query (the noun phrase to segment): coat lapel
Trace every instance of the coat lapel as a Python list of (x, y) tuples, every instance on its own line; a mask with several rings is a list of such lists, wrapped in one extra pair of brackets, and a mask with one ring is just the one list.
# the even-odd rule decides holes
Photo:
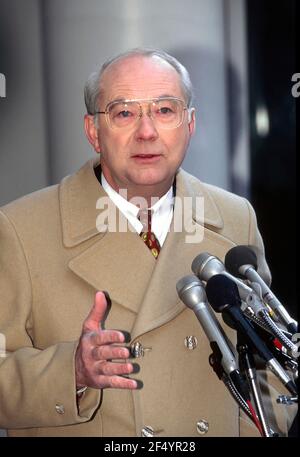
[(108, 198), (94, 174), (94, 167), (98, 161), (91, 160), (74, 175), (64, 179), (60, 187), (60, 207), (62, 216), (63, 238), (64, 245), (68, 248), (74, 248), (76, 253), (69, 262), (69, 268), (79, 277), (98, 290), (106, 290), (109, 294), (111, 299), (133, 312), (137, 313), (155, 266), (155, 260), (139, 236), (130, 228), (125, 232), (119, 232), (119, 227), (127, 223), (124, 217), (110, 201), (110, 214), (117, 222), (116, 231), (107, 230), (107, 217), (100, 218), (106, 227), (99, 227), (104, 230), (100, 233), (95, 224), (108, 208), (99, 210), (99, 199)]
[(97, 236), (103, 236), (104, 232), (100, 234), (96, 226), (96, 219), (98, 214), (96, 206), (98, 199), (107, 195), (99, 184), (94, 172), (94, 166), (98, 162), (95, 160), (90, 160), (80, 169), (73, 175), (65, 177), (60, 184), (59, 189), (60, 210), (61, 214), (63, 237), (63, 243), (65, 247), (70, 248), (74, 247), (85, 241)]
[(144, 293), (148, 286), (155, 264), (155, 260), (142, 240), (136, 233), (107, 233), (91, 246), (69, 262), (69, 266), (72, 271), (95, 288), (97, 290), (104, 290), (108, 292), (111, 300), (123, 306), (133, 312), (137, 313), (143, 300)]

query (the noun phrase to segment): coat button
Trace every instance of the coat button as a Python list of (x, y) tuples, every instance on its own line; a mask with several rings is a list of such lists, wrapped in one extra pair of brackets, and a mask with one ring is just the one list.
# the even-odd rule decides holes
[(184, 341), (185, 346), (190, 350), (194, 350), (197, 347), (198, 343), (197, 338), (194, 336), (187, 336)]
[(149, 351), (153, 348), (147, 348), (142, 346), (141, 342), (137, 341), (137, 342), (132, 343), (130, 347), (131, 355), (136, 358), (142, 357), (144, 356), (146, 351)]
[(202, 419), (201, 420), (197, 422), (197, 432), (202, 435), (203, 435), (207, 433), (209, 428), (209, 424), (206, 420)]
[(154, 430), (151, 426), (144, 426), (141, 431), (141, 436), (144, 437), (153, 437), (155, 435)]
[(65, 409), (63, 405), (61, 404), (56, 404), (55, 408), (57, 413), (62, 415), (63, 414), (65, 413)]

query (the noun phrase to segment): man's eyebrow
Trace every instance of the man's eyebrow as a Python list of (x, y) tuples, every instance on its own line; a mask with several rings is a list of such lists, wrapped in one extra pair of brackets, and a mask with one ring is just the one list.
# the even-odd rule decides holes
[(165, 98), (179, 98), (177, 97), (172, 94), (162, 94), (164, 95), (160, 95), (159, 97), (155, 97), (158, 99)]
[(113, 100), (109, 101), (108, 105), (109, 103), (118, 102), (124, 102), (130, 100), (126, 98), (118, 98), (116, 99), (111, 99)]
[(118, 102), (138, 101), (157, 100), (163, 99), (166, 98), (178, 98), (173, 95), (169, 94), (162, 94), (162, 95), (154, 97), (148, 98), (128, 98), (124, 97), (111, 100), (109, 103)]

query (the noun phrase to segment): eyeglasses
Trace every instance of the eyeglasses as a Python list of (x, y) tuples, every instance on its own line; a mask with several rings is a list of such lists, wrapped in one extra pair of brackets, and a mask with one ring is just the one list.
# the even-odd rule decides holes
[(131, 128), (140, 120), (143, 114), (143, 109), (142, 105), (148, 105), (147, 115), (152, 119), (157, 128), (166, 129), (174, 129), (180, 126), (183, 121), (185, 111), (188, 109), (183, 100), (175, 97), (160, 97), (162, 98), (150, 99), (118, 100), (112, 101), (107, 105), (105, 111), (99, 111), (94, 114), (105, 114), (107, 124), (113, 129), (122, 128)]

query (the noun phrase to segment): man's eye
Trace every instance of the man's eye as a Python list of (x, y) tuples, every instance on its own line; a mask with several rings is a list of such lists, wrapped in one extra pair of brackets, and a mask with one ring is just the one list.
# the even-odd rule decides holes
[(119, 112), (117, 116), (118, 117), (123, 118), (127, 118), (132, 116), (132, 113), (131, 112), (127, 110), (122, 110), (124, 111)]
[(172, 108), (167, 107), (163, 107), (159, 109), (159, 113), (162, 114), (168, 114), (174, 112), (170, 109)]

